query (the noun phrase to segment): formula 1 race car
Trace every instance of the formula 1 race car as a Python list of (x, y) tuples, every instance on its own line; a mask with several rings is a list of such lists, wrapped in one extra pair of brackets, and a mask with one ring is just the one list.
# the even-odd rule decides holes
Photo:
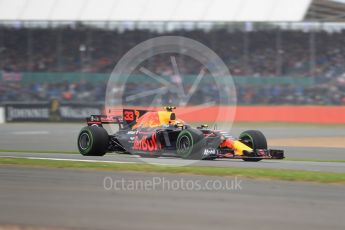
[[(202, 160), (212, 160), (218, 158), (225, 158), (242, 159), (245, 161), (259, 161), (263, 159), (284, 159), (284, 150), (279, 150), (267, 149), (267, 144), (265, 136), (259, 130), (249, 130), (242, 133), (237, 140), (228, 133), (220, 130), (211, 129), (206, 125), (194, 128), (177, 118), (174, 111), (175, 107), (168, 106), (162, 111), (137, 110), (133, 109), (123, 109), (122, 116), (92, 115), (86, 119), (88, 125), (81, 130), (78, 136), (78, 148), (81, 154), (87, 156), (102, 156), (108, 152), (118, 152), (134, 154), (146, 157), (174, 156), (186, 159)], [(103, 124), (117, 124), (119, 128), (117, 132), (109, 135), (105, 128), (103, 128)]]

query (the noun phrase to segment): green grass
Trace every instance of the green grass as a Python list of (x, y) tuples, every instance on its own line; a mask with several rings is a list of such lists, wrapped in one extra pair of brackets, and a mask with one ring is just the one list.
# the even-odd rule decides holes
[(67, 161), (39, 160), (16, 158), (0, 158), (0, 165), (11, 165), (30, 166), (50, 168), (79, 169), (108, 170), (106, 171), (122, 171), (145, 172), (161, 173), (182, 174), (188, 174), (212, 176), (237, 176), (255, 179), (269, 179), (289, 181), (302, 181), (324, 183), (336, 183), (345, 184), (345, 173), (321, 172), (292, 170), (245, 168), (206, 167), (196, 166), (184, 166), (180, 167), (176, 166), (162, 166), (140, 163), (131, 164), (105, 163), (99, 162), (99, 163)]
[[(0, 149), (0, 152), (7, 152), (11, 153), (15, 152), (22, 153), (50, 153), (55, 154), (53, 153), (60, 154), (79, 154), (79, 152), (77, 151), (64, 151), (46, 150), (12, 150)], [(330, 162), (341, 163), (345, 163), (345, 160), (329, 160), (321, 159), (303, 158), (285, 158), (285, 160), (290, 161), (295, 161), (314, 162)]]

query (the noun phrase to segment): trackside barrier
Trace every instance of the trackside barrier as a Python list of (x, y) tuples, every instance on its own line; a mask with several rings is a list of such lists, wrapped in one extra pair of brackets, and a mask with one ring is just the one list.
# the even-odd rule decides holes
[[(224, 106), (198, 107), (184, 107), (177, 108), (175, 112), (180, 119), (190, 122), (226, 122), (233, 116), (235, 122), (282, 122), (305, 123), (330, 124), (345, 124), (345, 106), (236, 106)], [(15, 121), (83, 121), (88, 116), (94, 114), (109, 114), (110, 110), (116, 111), (116, 115), (121, 115), (122, 111), (118, 108), (108, 108), (102, 110), (103, 106), (100, 102), (91, 104), (87, 103), (62, 103), (55, 101), (42, 103), (6, 103), (4, 107), (0, 107), (0, 123)], [(146, 107), (139, 107), (133, 106), (132, 109), (146, 109)]]
[(5, 113), (4, 117), (7, 122), (12, 122), (20, 121), (18, 122), (30, 121), (28, 122), (37, 121), (41, 122), (45, 121), (47, 122), (51, 121), (55, 122), (62, 121), (84, 121), (86, 117), (95, 114), (102, 114), (103, 104), (101, 103), (87, 103), (65, 102), (60, 103), (58, 100), (53, 100), (49, 102), (26, 103), (18, 102), (8, 102), (4, 104), (4, 113)]
[(4, 107), (0, 107), (0, 124), (5, 123), (5, 111)]
[[(302, 123), (331, 124), (345, 124), (345, 106), (239, 106), (235, 107), (229, 106), (212, 106), (210, 107), (193, 107), (177, 108), (175, 112), (180, 119), (190, 122), (224, 122), (229, 121), (229, 114), (235, 113), (234, 122), (279, 122)], [(112, 108), (111, 110), (117, 111), (118, 115), (122, 114), (121, 113), (118, 108)], [(145, 107), (134, 107), (138, 109), (145, 109)], [(109, 112), (109, 109), (105, 110)]]
[(185, 119), (186, 121), (203, 122), (214, 122), (216, 118), (219, 121), (228, 121), (229, 119), (228, 114), (231, 114), (231, 110), (236, 110), (234, 120), (236, 122), (279, 122), (302, 123), (334, 124), (345, 124), (345, 106), (247, 106), (227, 107), (223, 107), (210, 107), (198, 110), (196, 117), (195, 109), (193, 113), (193, 108), (182, 108), (178, 111), (182, 114), (181, 119)]
[(306, 123), (331, 124), (345, 124), (345, 106), (238, 106), (235, 121), (242, 122), (283, 122)]

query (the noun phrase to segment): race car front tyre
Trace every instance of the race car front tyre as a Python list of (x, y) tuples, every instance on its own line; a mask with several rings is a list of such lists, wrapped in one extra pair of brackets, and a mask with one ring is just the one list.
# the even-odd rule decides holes
[[(240, 141), (248, 146), (254, 150), (259, 149), (267, 149), (267, 142), (266, 138), (263, 133), (257, 130), (248, 130), (246, 131), (241, 133), (239, 137)], [(246, 161), (257, 162), (261, 160), (260, 158), (245, 158), (242, 160)]]
[(104, 128), (95, 126), (87, 126), (83, 128), (82, 128), (78, 136), (78, 148), (80, 153), (85, 156), (104, 156), (108, 149), (109, 139), (107, 131)]
[(199, 160), (203, 159), (203, 154), (205, 147), (205, 141), (203, 133), (199, 130), (195, 129), (185, 129), (180, 132), (177, 138), (176, 145), (177, 155), (184, 159), (188, 159)]

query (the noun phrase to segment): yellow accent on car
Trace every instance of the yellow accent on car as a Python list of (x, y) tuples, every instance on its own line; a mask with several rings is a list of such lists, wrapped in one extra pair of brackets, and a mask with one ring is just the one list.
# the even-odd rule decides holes
[(233, 143), (233, 148), (235, 152), (236, 157), (237, 156), (241, 156), (243, 155), (243, 151), (245, 150), (251, 152), (249, 151), (253, 151), (253, 149), (241, 142), (237, 140), (236, 139)]
[(166, 111), (158, 111), (159, 120), (161, 125), (165, 125), (164, 124), (168, 125), (169, 123), (172, 112)]

